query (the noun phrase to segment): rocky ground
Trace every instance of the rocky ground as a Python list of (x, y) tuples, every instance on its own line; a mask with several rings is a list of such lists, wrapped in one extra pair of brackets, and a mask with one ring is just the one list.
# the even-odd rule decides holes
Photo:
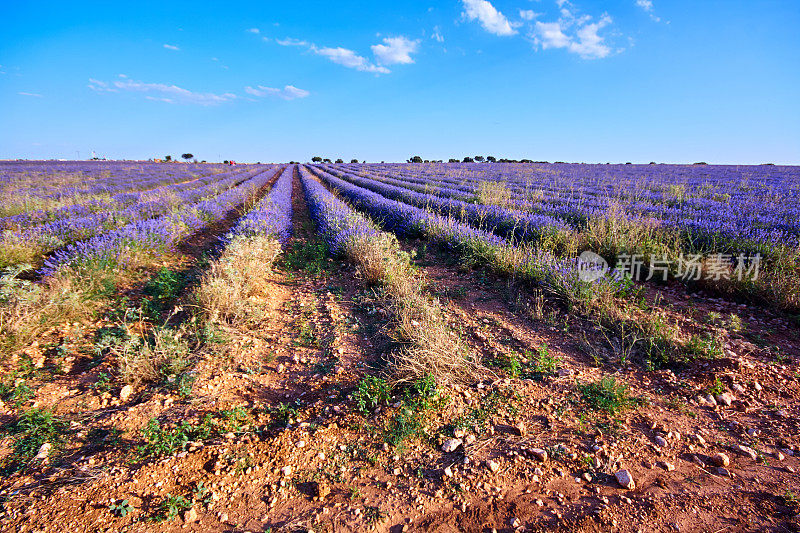
[[(599, 531), (794, 531), (800, 529), (798, 406), (800, 338), (796, 321), (765, 309), (723, 301), (679, 286), (648, 288), (648, 298), (658, 293), (663, 314), (689, 330), (719, 331), (726, 342), (720, 355), (671, 369), (648, 371), (636, 362), (602, 357), (605, 341), (594, 337), (586, 323), (536, 294), (478, 270), (464, 271), (441, 250), (424, 250), (419, 242), (403, 242), (447, 309), (452, 330), (488, 364), (482, 380), (433, 390), (423, 383), (394, 388), (389, 396), (369, 392), (364, 376), (380, 376), (395, 345), (389, 334), (389, 314), (378, 290), (365, 287), (354, 270), (342, 262), (313, 255), (314, 241), (301, 198), (297, 197), (295, 236), (261, 296), (265, 317), (253, 328), (221, 328), (195, 357), (190, 376), (159, 384), (122, 385), (114, 378), (115, 356), (96, 348), (99, 330), (115, 326), (114, 320), (65, 324), (19, 354), (19, 360), (30, 360), (34, 369), (5, 389), (0, 411), (5, 429), (15, 427), (23, 410), (49, 408), (57, 415), (59, 444), (44, 443), (24, 467), (6, 471), (0, 483), (0, 527), (4, 531)], [(0, 443), (0, 455), (8, 466), (18, 435), (6, 433)]]

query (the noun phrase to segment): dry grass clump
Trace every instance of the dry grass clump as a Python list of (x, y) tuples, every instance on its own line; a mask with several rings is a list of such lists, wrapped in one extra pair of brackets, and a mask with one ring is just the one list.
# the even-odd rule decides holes
[(73, 278), (66, 276), (56, 276), (48, 278), (42, 285), (20, 279), (19, 275), (28, 269), (28, 265), (20, 265), (17, 269), (8, 271), (0, 277), (0, 359), (4, 359), (22, 347), (28, 345), (50, 329), (59, 325), (91, 316), (99, 304), (97, 298), (92, 298), (78, 286)]
[(481, 181), (478, 186), (477, 197), (480, 203), (486, 205), (494, 205), (506, 208), (511, 208), (515, 206), (512, 192), (508, 189), (504, 183), (496, 181)]
[(181, 332), (164, 328), (152, 330), (146, 339), (136, 334), (111, 349), (111, 353), (116, 356), (119, 375), (124, 382), (135, 386), (144, 382), (154, 382), (162, 380), (167, 377), (177, 375), (189, 366), (189, 346)]
[(265, 297), (273, 262), (281, 252), (280, 242), (272, 237), (257, 235), (258, 236), (238, 237), (231, 241), (222, 254), (203, 277), (196, 293), (197, 301), (209, 321), (222, 322), (232, 325), (255, 324), (263, 320), (266, 308), (259, 302)]
[(621, 207), (612, 205), (603, 216), (593, 217), (588, 220), (587, 225), (580, 234), (579, 250), (588, 249), (610, 260), (614, 260), (620, 254), (641, 255), (646, 265), (651, 260), (660, 260), (666, 257), (674, 260), (680, 255), (681, 251), (680, 233), (663, 227), (658, 221), (631, 217), (625, 214)]
[(400, 251), (396, 239), (388, 234), (383, 233), (376, 236), (358, 236), (349, 241), (346, 252), (348, 258), (358, 266), (359, 270), (366, 281), (383, 287), (389, 297), (395, 322), (395, 338), (406, 345), (394, 362), (395, 378), (399, 381), (412, 381), (431, 375), (439, 385), (468, 381), (479, 373), (479, 366), (462, 342), (448, 328), (443, 309), (438, 301), (429, 297), (425, 291), (425, 281), (412, 265), (408, 255)]

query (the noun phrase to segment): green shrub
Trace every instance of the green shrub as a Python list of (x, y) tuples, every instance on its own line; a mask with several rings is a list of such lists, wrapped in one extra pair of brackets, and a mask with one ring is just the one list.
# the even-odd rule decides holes
[(606, 411), (611, 414), (615, 414), (624, 410), (637, 404), (638, 400), (630, 396), (628, 386), (623, 383), (617, 383), (616, 379), (612, 376), (607, 376), (596, 382), (578, 385), (578, 389), (584, 402), (594, 409)]
[(359, 381), (357, 389), (354, 395), (359, 411), (366, 415), (377, 407), (380, 403), (388, 401), (391, 397), (391, 388), (384, 379), (372, 376), (366, 376)]

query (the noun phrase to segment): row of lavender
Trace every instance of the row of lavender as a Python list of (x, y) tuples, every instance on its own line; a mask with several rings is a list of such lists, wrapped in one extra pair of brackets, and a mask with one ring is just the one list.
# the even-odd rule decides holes
[[(339, 178), (318, 167), (311, 167), (312, 173), (383, 228), (404, 237), (421, 237), (449, 248), (456, 253), (482, 261), (490, 268), (541, 286), (570, 301), (585, 299), (589, 294), (616, 290), (617, 279), (603, 276), (592, 284), (581, 279), (578, 262), (573, 259), (560, 259), (545, 251), (525, 246), (516, 246), (509, 241), (494, 234), (457, 221), (453, 217), (439, 215), (387, 197)], [(301, 174), (309, 203), (312, 216), (325, 237), (331, 252), (341, 252), (342, 244), (353, 235), (375, 230), (362, 222), (354, 222), (348, 218), (349, 208), (333, 196), (303, 168)], [(324, 201), (314, 199), (320, 196)]]
[[(26, 224), (26, 218), (31, 218), (35, 224), (60, 218), (69, 213), (66, 209), (85, 204), (87, 212), (105, 209), (108, 204), (113, 208), (119, 194), (142, 192), (166, 185), (188, 182), (204, 177), (229, 172), (231, 167), (200, 165), (174, 165), (142, 164), (133, 166), (120, 163), (106, 164), (93, 162), (74, 165), (69, 173), (54, 170), (31, 173), (6, 174), (6, 179), (0, 182), (0, 228), (12, 227), (16, 224)], [(22, 220), (5, 219), (16, 215), (23, 215)], [(0, 162), (0, 173), (6, 169), (6, 165)]]
[[(618, 177), (603, 165), (566, 165), (570, 170), (525, 166), (526, 173), (519, 169), (520, 165), (471, 165), (485, 170), (485, 175), (454, 165), (428, 166), (421, 172), (413, 166), (397, 166), (391, 175), (384, 166), (349, 166), (343, 167), (361, 176), (417, 191), (428, 189), (435, 196), (464, 201), (477, 196), (482, 183), (501, 183), (511, 191), (511, 198), (519, 209), (564, 221), (579, 229), (591, 218), (605, 216), (611, 206), (618, 206), (631, 216), (648, 218), (681, 231), (693, 246), (703, 250), (734, 252), (742, 251), (770, 253), (775, 246), (797, 247), (800, 242), (800, 192), (800, 173), (796, 167), (749, 167), (745, 170), (726, 167), (702, 167), (702, 175), (693, 166), (690, 177), (683, 172), (687, 167), (652, 165), (636, 167), (650, 171), (636, 183), (628, 165), (623, 165)], [(615, 192), (614, 178), (631, 188)], [(669, 173), (675, 168), (680, 169), (675, 176)], [(495, 166), (508, 171), (494, 171)], [(539, 199), (531, 202), (531, 196)]]
[[(0, 185), (0, 197), (5, 197), (5, 202), (0, 211), (7, 216), (0, 216), (0, 229), (18, 228), (32, 224), (38, 224), (75, 215), (110, 209), (137, 201), (143, 193), (166, 185), (188, 183), (200, 179), (211, 180), (215, 176), (223, 177), (230, 169), (202, 167), (198, 169), (183, 165), (174, 170), (164, 169), (165, 165), (152, 164), (139, 168), (121, 167), (117, 169), (109, 167), (102, 171), (103, 176), (99, 177), (96, 172), (86, 172), (79, 170), (65, 178), (56, 172), (29, 175)], [(4, 169), (0, 163), (0, 173)]]
[(455, 198), (440, 191), (436, 194), (420, 192), (392, 184), (402, 181), (368, 178), (333, 168), (325, 168), (326, 171), (359, 186), (389, 198), (424, 209), (431, 210), (445, 217), (453, 217), (479, 228), (483, 228), (515, 241), (535, 239), (541, 237), (543, 232), (550, 232), (560, 229), (566, 229), (567, 225), (561, 220), (548, 216), (523, 212), (498, 206), (476, 204)]
[(116, 208), (108, 206), (107, 210), (85, 213), (79, 211), (73, 216), (68, 216), (43, 224), (15, 230), (4, 230), (2, 236), (2, 250), (0, 254), (0, 267), (25, 262), (39, 262), (42, 256), (71, 244), (94, 237), (100, 236), (107, 232), (131, 224), (162, 216), (179, 209), (186, 205), (213, 197), (242, 183), (263, 171), (261, 167), (242, 172), (234, 172), (224, 175), (208, 176), (202, 179), (165, 186), (145, 193), (127, 195)]
[(293, 214), (291, 197), (292, 193), (292, 184), (296, 166), (290, 165), (283, 169), (282, 173), (269, 193), (256, 204), (246, 215), (239, 219), (231, 231), (224, 239), (229, 242), (237, 238), (244, 238), (261, 235), (275, 237), (284, 245), (292, 234), (292, 218)]
[[(163, 185), (160, 177), (153, 177), (146, 174), (140, 176), (139, 190), (127, 190), (108, 197), (103, 194), (101, 185), (83, 202), (71, 204), (54, 210), (32, 210), (17, 215), (0, 218), (0, 229), (11, 229), (23, 232), (48, 232), (48, 228), (32, 230), (31, 225), (54, 223), (53, 227), (74, 225), (82, 225), (78, 217), (95, 216), (100, 224), (115, 217), (124, 217), (120, 210), (142, 204), (154, 205), (165, 202), (174, 202), (182, 195), (204, 188), (211, 190), (219, 183), (225, 183), (243, 174), (240, 170), (217, 174), (209, 174), (202, 177), (189, 179), (187, 175), (180, 175), (178, 179), (172, 178), (168, 180), (169, 184)], [(98, 215), (102, 210), (107, 216)]]
[(157, 217), (133, 221), (118, 229), (78, 242), (58, 251), (45, 261), (41, 274), (50, 275), (68, 269), (78, 272), (124, 268), (132, 261), (140, 260), (144, 257), (168, 253), (180, 240), (197, 231), (224, 218), (234, 208), (243, 204), (273, 179), (280, 169), (264, 170), (260, 168), (246, 172), (246, 179), (218, 194)]

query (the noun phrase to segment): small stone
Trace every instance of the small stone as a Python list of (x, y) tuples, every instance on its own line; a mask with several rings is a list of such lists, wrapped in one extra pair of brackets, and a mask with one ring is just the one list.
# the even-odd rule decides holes
[(454, 452), (455, 450), (463, 444), (463, 440), (456, 438), (452, 439), (449, 439), (444, 442), (441, 448), (443, 452), (448, 453)]
[(730, 393), (726, 392), (715, 397), (718, 404), (721, 404), (725, 406), (730, 406), (736, 398)]
[(518, 518), (514, 517), (510, 519), (509, 523), (511, 527), (516, 529), (517, 528), (521, 527), (522, 525), (521, 521)]
[(488, 460), (486, 464), (487, 464), (487, 466), (491, 471), (495, 473), (499, 470), (500, 466), (499, 463), (493, 460)]
[(127, 402), (133, 394), (134, 390), (132, 386), (129, 384), (122, 387), (119, 394), (119, 399), (123, 402)]
[(669, 462), (663, 461), (658, 464), (665, 470), (669, 472), (674, 471), (676, 468), (674, 464)]
[(472, 434), (467, 434), (464, 440), (465, 445), (469, 445), (472, 444), (476, 441), (476, 436)]
[(713, 407), (717, 405), (717, 403), (713, 395), (709, 394), (704, 398), (705, 403), (710, 406)]
[(451, 468), (449, 465), (447, 468), (446, 466), (443, 472), (446, 477), (453, 477), (453, 473)]
[(193, 507), (188, 510), (184, 512), (183, 518), (185, 523), (191, 523), (197, 521), (198, 517), (198, 516), (197, 512), (194, 507)]
[(458, 439), (463, 439), (466, 434), (466, 433), (465, 429), (461, 428), (456, 428), (454, 431), (454, 436)]
[(722, 453), (717, 453), (710, 457), (710, 462), (714, 465), (718, 467), (726, 467), (730, 465), (730, 459), (726, 454)]
[(751, 459), (756, 460), (758, 456), (757, 452), (751, 448), (747, 446), (741, 445), (736, 445), (735, 450), (739, 453), (744, 456), (749, 456)]
[(301, 440), (297, 442), (295, 446), (297, 447), (295, 448), (304, 448), (306, 444), (305, 441)]
[(584, 472), (582, 475), (583, 479), (587, 482), (591, 482), (593, 478), (592, 479), (592, 475), (588, 472)]
[(746, 389), (740, 384), (737, 383), (732, 386), (733, 391), (737, 393), (738, 394), (744, 394)]
[(318, 497), (320, 500), (324, 499), (330, 494), (331, 490), (327, 484), (323, 484), (319, 482), (313, 482), (316, 484), (312, 488), (314, 495)]
[(663, 438), (663, 437), (659, 435), (654, 438), (655, 443), (660, 447), (666, 447), (668, 444), (667, 440)]
[(617, 481), (620, 486), (629, 490), (632, 490), (636, 488), (635, 482), (629, 470), (624, 469), (616, 472), (615, 477)]
[(48, 442), (44, 442), (41, 446), (35, 458), (37, 460), (45, 460), (47, 459), (52, 448), (52, 444)]
[(725, 477), (730, 478), (731, 474), (729, 470), (723, 467), (716, 467), (713, 469), (713, 473), (722, 477)]
[(292, 466), (288, 465), (283, 467), (280, 471), (283, 476), (287, 476), (291, 475), (293, 470)]
[(536, 459), (542, 462), (546, 462), (548, 459), (548, 454), (546, 450), (538, 448), (531, 448), (529, 451)]

